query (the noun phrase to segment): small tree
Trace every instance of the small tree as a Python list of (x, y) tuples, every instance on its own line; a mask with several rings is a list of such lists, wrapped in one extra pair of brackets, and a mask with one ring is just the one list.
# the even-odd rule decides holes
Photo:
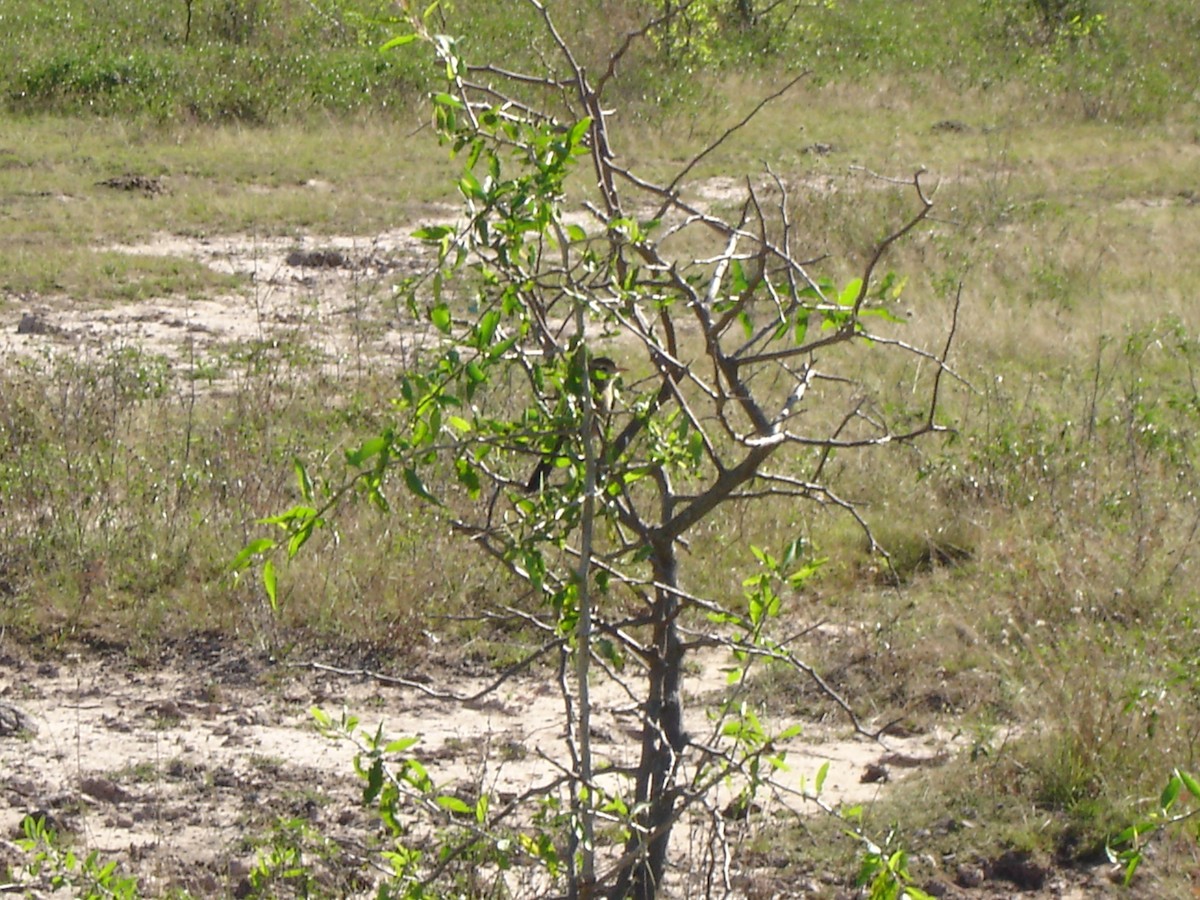
[[(604, 98), (631, 45), (663, 23), (654, 18), (616, 47), (602, 72), (586, 72), (540, 0), (529, 0), (557, 56), (532, 75), (463, 59), (456, 42), (413, 18), (414, 33), (392, 44), (426, 43), (435, 52), (447, 84), (432, 99), (437, 129), (464, 163), (458, 183), (465, 209), (459, 225), (427, 225), (416, 233), (437, 250), (437, 267), (409, 288), (408, 306), (432, 331), (424, 365), (403, 375), (395, 425), (347, 455), (352, 474), (318, 503), (308, 472), (298, 471), (306, 503), (272, 520), (288, 530), (288, 554), (295, 554), (348, 491), (359, 490), (386, 511), (392, 478), (440, 512), (466, 542), (529, 586), (533, 601), (505, 609), (545, 635), (563, 660), (559, 680), (569, 721), (561, 780), (568, 803), (552, 834), (519, 843), (571, 897), (654, 898), (666, 882), (673, 824), (710, 801), (714, 787), (734, 779), (747, 803), (782, 759), (757, 718), (733, 700), (714, 710), (705, 735), (685, 729), (683, 690), (688, 655), (703, 647), (726, 647), (740, 666), (740, 684), (755, 660), (770, 658), (797, 667), (827, 690), (817, 674), (771, 636), (785, 586), (799, 586), (821, 565), (798, 538), (776, 553), (755, 549), (762, 571), (747, 581), (740, 603), (691, 594), (679, 550), (698, 526), (729, 506), (773, 500), (823, 504), (863, 519), (826, 481), (831, 456), (911, 441), (938, 430), (938, 394), (954, 330), (952, 316), (944, 346), (929, 353), (867, 323), (891, 323), (878, 266), (890, 246), (924, 222), (932, 206), (919, 174), (906, 182), (915, 210), (881, 238), (858, 276), (839, 286), (813, 276), (797, 252), (786, 181), (769, 170), (761, 185), (748, 180), (731, 219), (686, 198), (685, 187), (701, 161), (798, 79), (746, 111), (743, 119), (663, 184), (646, 179), (619, 164)], [(641, 761), (629, 771), (592, 758), (589, 686), (598, 678), (615, 679), (638, 704)], [(893, 425), (878, 398), (849, 374), (861, 354), (919, 358), (929, 373), (919, 410)], [(517, 846), (502, 826), (529, 828), (512, 810), (483, 805), (426, 870), (407, 852), (396, 876), (418, 885), (446, 872), (447, 860), (487, 845), (506, 862)], [(391, 818), (403, 797), (434, 813), (463, 804), (440, 796), (422, 768), (405, 763), (388, 776), (379, 735), (363, 744), (371, 798), (382, 798)], [(597, 815), (620, 835), (615, 846), (599, 843)], [(266, 538), (245, 549), (244, 561), (275, 546)], [(569, 183), (585, 194), (573, 213), (567, 199)], [(276, 570), (268, 561), (263, 578), (274, 599)], [(609, 403), (613, 378), (621, 378), (621, 398)], [(848, 705), (829, 690), (864, 734)]]

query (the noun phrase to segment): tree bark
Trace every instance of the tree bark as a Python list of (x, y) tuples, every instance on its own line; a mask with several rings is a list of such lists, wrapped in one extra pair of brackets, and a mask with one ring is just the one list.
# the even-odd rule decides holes
[(657, 587), (654, 601), (652, 654), (649, 667), (647, 698), (643, 710), (642, 750), (635, 790), (635, 802), (643, 811), (636, 818), (636, 829), (627, 842), (626, 851), (633, 859), (618, 878), (610, 895), (613, 900), (654, 900), (663, 884), (677, 796), (673, 781), (678, 759), (690, 740), (683, 726), (682, 686), (684, 652), (677, 628), (679, 601), (676, 591), (678, 576), (674, 540), (664, 539), (653, 547), (652, 568)]

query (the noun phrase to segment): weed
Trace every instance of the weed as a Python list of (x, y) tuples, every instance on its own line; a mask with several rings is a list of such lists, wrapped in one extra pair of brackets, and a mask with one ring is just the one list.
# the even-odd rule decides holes
[(87, 900), (134, 900), (141, 896), (137, 879), (119, 872), (116, 861), (105, 861), (96, 850), (84, 857), (62, 844), (56, 832), (47, 826), (44, 818), (27, 815), (21, 824), (24, 836), (16, 842), (29, 855), (25, 870), (34, 883), (45, 883), (51, 891), (68, 890), (72, 896)]

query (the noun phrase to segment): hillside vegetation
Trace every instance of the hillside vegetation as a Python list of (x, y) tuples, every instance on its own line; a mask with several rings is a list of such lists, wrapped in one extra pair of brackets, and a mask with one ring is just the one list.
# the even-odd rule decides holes
[[(885, 2), (720, 3), (704, 0), (685, 21), (658, 35), (633, 57), (620, 76), (622, 94), (630, 104), (686, 110), (710, 80), (729, 74), (771, 77), (782, 71), (812, 70), (820, 82), (888, 84), (917, 92), (1019, 93), (1038, 110), (1107, 121), (1140, 122), (1184, 121), (1197, 102), (1193, 77), (1197, 26), (1194, 8), (1184, 0), (1165, 0), (1150, 9), (1133, 2), (1074, 0), (922, 0), (902, 5)], [(294, 122), (322, 114), (403, 116), (420, 97), (430, 69), (412, 54), (377, 52), (403, 25), (398, 4), (360, 0), (184, 0), (173, 2), (64, 0), (53, 5), (13, 4), (0, 13), (0, 100), (10, 112), (116, 115), (136, 120), (262, 123)], [(528, 41), (531, 11), (519, 4), (456, 0), (440, 4), (448, 29), (460, 34), (478, 57), (534, 64), (540, 49)], [(552, 5), (567, 38), (599, 54), (638, 22), (648, 5), (617, 0)]]

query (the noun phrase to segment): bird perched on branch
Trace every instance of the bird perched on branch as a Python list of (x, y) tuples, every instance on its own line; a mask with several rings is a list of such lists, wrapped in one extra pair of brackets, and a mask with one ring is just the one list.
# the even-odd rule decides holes
[[(588, 371), (592, 394), (592, 405), (597, 429), (603, 434), (603, 422), (612, 413), (617, 397), (617, 385), (621, 368), (614, 360), (608, 357), (594, 357), (589, 362)], [(539, 463), (526, 484), (526, 492), (531, 493), (544, 489), (565, 440), (565, 436), (560, 436), (553, 448)]]

